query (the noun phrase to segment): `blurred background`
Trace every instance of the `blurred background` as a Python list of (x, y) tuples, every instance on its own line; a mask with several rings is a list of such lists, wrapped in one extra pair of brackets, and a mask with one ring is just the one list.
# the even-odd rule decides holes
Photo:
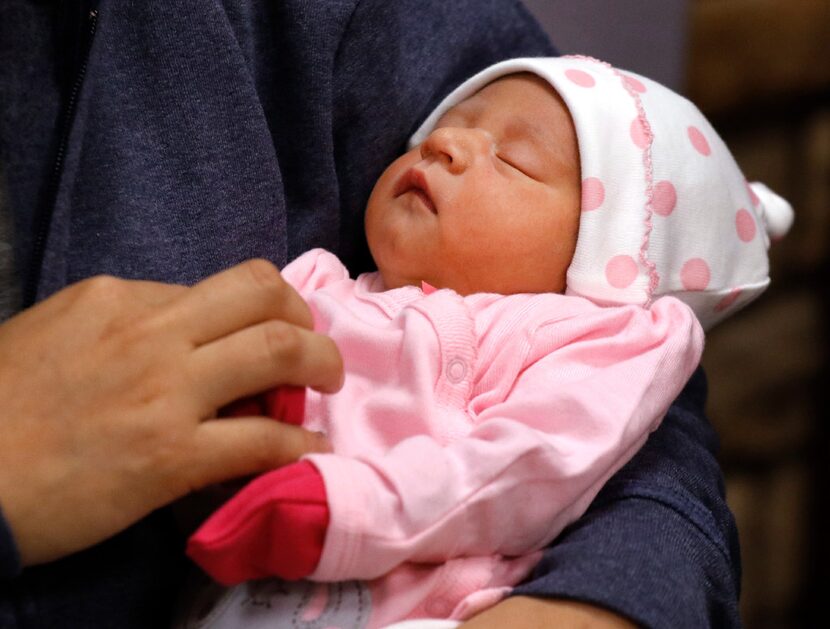
[(797, 218), (788, 238), (772, 247), (772, 287), (761, 299), (708, 334), (703, 362), (711, 385), (708, 412), (721, 437), (721, 462), (725, 473), (728, 500), (738, 522), (743, 563), (742, 616), (747, 629), (830, 627), (826, 601), (830, 591), (830, 428), (822, 416), (830, 403), (830, 104), (830, 0), (525, 0), (563, 53), (588, 54), (651, 77), (690, 97), (706, 114), (732, 150), (749, 180), (761, 180), (791, 201)]

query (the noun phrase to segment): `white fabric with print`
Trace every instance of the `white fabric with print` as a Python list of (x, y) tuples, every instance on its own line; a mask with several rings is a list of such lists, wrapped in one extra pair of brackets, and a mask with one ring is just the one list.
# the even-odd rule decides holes
[(674, 295), (692, 307), (705, 329), (757, 297), (769, 283), (768, 257), (769, 237), (783, 237), (793, 220), (790, 204), (761, 184), (748, 184), (727, 147), (699, 110), (691, 102), (658, 83), (591, 58), (573, 57), (514, 59), (491, 66), (463, 83), (436, 108), (410, 140), (413, 145), (421, 143), (446, 111), (497, 78), (519, 72), (532, 72), (547, 80), (565, 100), (576, 126), (581, 161), (582, 211), (576, 252), (567, 274), (568, 293), (581, 295), (601, 304), (640, 304), (646, 307), (661, 295)]

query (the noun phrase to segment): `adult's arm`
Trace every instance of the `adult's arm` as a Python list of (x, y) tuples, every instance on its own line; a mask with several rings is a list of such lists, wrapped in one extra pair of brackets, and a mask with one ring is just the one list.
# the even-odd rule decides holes
[(256, 417), (216, 420), (216, 409), (233, 400), (280, 383), (310, 386), (323, 391), (337, 391), (342, 380), (342, 362), (331, 339), (311, 332), (312, 320), (307, 306), (270, 263), (261, 260), (245, 263), (191, 287), (99, 277), (69, 287), (0, 326), (0, 397), (3, 401), (0, 446), (0, 501), (6, 521), (0, 529), (0, 565), (3, 577), (14, 576), (21, 566), (47, 562), (95, 544), (197, 487), (282, 465), (307, 452), (326, 448), (320, 437), (296, 427)]
[[(555, 613), (564, 600), (586, 603), (605, 608), (644, 627), (740, 627), (737, 603), (740, 585), (740, 560), (736, 525), (725, 501), (722, 475), (716, 459), (717, 437), (703, 414), (707, 387), (704, 373), (700, 368), (670, 409), (660, 428), (651, 436), (643, 450), (607, 484), (587, 513), (548, 549), (529, 582), (515, 589), (514, 595), (547, 599), (549, 613)], [(483, 614), (472, 627), (499, 626), (498, 617)], [(541, 609), (536, 603), (513, 603), (518, 618), (526, 618), (520, 610)], [(510, 626), (535, 626), (536, 619), (528, 617), (530, 624)]]

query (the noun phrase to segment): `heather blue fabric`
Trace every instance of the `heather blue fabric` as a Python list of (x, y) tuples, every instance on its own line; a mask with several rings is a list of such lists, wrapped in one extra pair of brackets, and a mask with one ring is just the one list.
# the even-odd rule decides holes
[[(6, 579), (19, 573), (20, 558), (15, 544), (13, 543), (12, 534), (3, 515), (2, 509), (0, 509), (0, 579)], [(1, 620), (3, 615), (0, 615)]]
[(641, 451), (608, 482), (583, 518), (567, 529), (546, 554), (527, 583), (517, 588), (515, 593), (539, 596), (560, 596), (611, 607), (642, 626), (681, 629), (741, 627), (738, 602), (740, 586), (740, 556), (735, 522), (725, 503), (720, 469), (714, 455), (718, 447), (717, 436), (703, 415), (708, 386), (703, 370), (699, 368)]
[[(516, 0), (284, 0), (277, 2), (226, 0), (69, 1), (5, 0), (0, 5), (0, 152), (6, 179), (6, 198), (15, 218), (16, 267), (40, 299), (72, 282), (99, 273), (190, 283), (242, 260), (261, 255), (280, 265), (312, 246), (333, 249), (356, 272), (370, 268), (362, 232), (362, 210), (373, 183), (423, 117), (452, 86), (479, 69), (504, 57), (553, 53), (542, 32)], [(737, 545), (712, 452), (715, 447), (702, 411), (702, 393), (698, 385), (631, 466), (617, 476), (587, 517), (551, 551), (535, 582), (525, 586), (538, 595), (588, 599), (655, 626), (736, 626)], [(161, 510), (103, 544), (52, 564), (21, 571), (8, 529), (0, 524), (0, 627), (160, 627), (165, 625), (182, 571), (181, 541), (167, 510)], [(678, 576), (687, 605), (679, 605), (672, 577)], [(43, 236), (43, 264), (37, 254)]]

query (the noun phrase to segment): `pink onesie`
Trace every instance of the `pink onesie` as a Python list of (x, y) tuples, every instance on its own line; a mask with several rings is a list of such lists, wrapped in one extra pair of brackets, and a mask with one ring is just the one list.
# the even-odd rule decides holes
[(704, 333), (690, 308), (673, 297), (659, 298), (648, 310), (638, 306), (601, 307), (582, 297), (553, 294), (476, 294), (463, 297), (447, 289), (426, 294), (416, 285), (385, 291), (378, 273), (363, 274), (354, 281), (334, 254), (314, 249), (287, 266), (282, 274), (311, 305), (317, 331), (332, 336), (342, 353), (347, 377), (343, 389), (333, 396), (308, 391), (304, 427), (327, 433), (335, 453), (306, 456), (323, 477), (330, 516), (319, 564), (309, 578), (319, 582), (362, 581), (361, 613), (366, 626), (376, 627), (407, 618), (436, 617), (463, 619), (494, 603), (530, 571), (541, 549), (584, 512), (607, 479), (632, 457), (657, 425), (700, 361)]

